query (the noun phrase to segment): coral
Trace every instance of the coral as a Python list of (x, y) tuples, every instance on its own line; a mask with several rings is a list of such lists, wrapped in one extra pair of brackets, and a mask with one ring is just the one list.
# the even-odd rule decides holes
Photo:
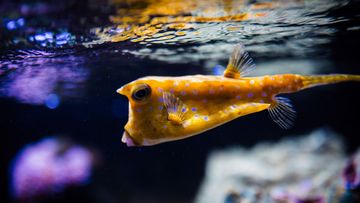
[(304, 137), (288, 138), (276, 143), (263, 143), (257, 145), (251, 149), (246, 149), (239, 147), (213, 152), (208, 159), (206, 170), (206, 175), (196, 200), (197, 203), (226, 202), (298, 202), (332, 202), (340, 197), (336, 195), (341, 193), (340, 175), (345, 159), (344, 149), (342, 141), (334, 132), (324, 129), (319, 129)]
[(24, 149), (20, 151), (18, 155), (14, 160), (10, 173), (11, 173), (11, 184), (14, 197), (18, 199), (30, 199), (51, 194), (62, 191), (65, 187), (76, 185), (80, 185), (88, 182), (91, 174), (91, 169), (94, 162), (93, 155), (89, 150), (81, 146), (70, 144), (54, 137), (46, 138), (38, 142), (27, 145)]

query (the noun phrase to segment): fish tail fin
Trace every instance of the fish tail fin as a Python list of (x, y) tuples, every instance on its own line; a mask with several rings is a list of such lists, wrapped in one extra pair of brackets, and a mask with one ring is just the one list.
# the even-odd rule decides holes
[(307, 88), (316, 86), (320, 85), (324, 85), (342, 82), (351, 81), (356, 81), (360, 82), (360, 75), (339, 74), (331, 74), (329, 75), (319, 75), (307, 76), (303, 76), (303, 85), (302, 89), (306, 89)]

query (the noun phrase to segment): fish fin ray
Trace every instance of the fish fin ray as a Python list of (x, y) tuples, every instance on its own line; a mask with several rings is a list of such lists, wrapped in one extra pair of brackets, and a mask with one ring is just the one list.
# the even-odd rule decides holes
[(270, 106), (270, 108), (268, 109), (270, 116), (274, 122), (284, 129), (290, 129), (294, 125), (296, 118), (296, 112), (293, 107), (290, 100), (288, 98), (280, 97), (276, 97), (276, 103)]
[(168, 92), (163, 92), (163, 99), (164, 105), (167, 111), (168, 115), (168, 120), (177, 125), (182, 125), (185, 119), (184, 115), (188, 110), (185, 104), (177, 97), (172, 93)]
[(224, 73), (224, 77), (233, 78), (239, 78), (248, 75), (251, 71), (255, 69), (255, 65), (252, 58), (249, 55), (247, 51), (245, 51), (245, 47), (240, 43), (241, 44), (236, 45), (230, 57), (229, 58), (229, 62)]

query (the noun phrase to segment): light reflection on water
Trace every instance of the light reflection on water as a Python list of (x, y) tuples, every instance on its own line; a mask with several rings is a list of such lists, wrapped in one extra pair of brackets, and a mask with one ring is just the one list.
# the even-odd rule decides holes
[[(330, 25), (337, 20), (325, 14), (329, 10), (347, 3), (346, 1), (306, 1), (275, 1), (264, 3), (251, 3), (244, 1), (197, 1), (193, 4), (188, 1), (146, 1), (147, 5), (140, 9), (135, 9), (137, 13), (130, 9), (118, 9), (118, 15), (112, 17), (113, 26), (106, 28), (97, 28), (93, 31), (99, 39), (83, 44), (87, 46), (92, 46), (98, 43), (124, 41), (128, 40), (151, 47), (151, 51), (146, 51), (142, 49), (130, 51), (133, 55), (174, 63), (189, 63), (204, 60), (211, 60), (217, 63), (227, 57), (235, 43), (242, 42), (251, 50), (262, 56), (275, 56), (279, 57), (296, 56), (309, 56), (318, 52), (317, 47), (328, 44), (337, 30)], [(124, 11), (129, 11), (128, 15), (123, 15)], [(235, 18), (242, 13), (243, 18)], [(179, 45), (188, 45), (185, 47), (178, 48)], [(109, 32), (115, 29), (119, 30), (116, 32)], [(133, 19), (128, 16), (133, 14)], [(159, 49), (156, 45), (162, 45)]]
[[(0, 76), (1, 78), (0, 95), (7, 97), (14, 98), (19, 102), (40, 105), (45, 104), (49, 106), (48, 102), (52, 99), (53, 95), (61, 94), (62, 97), (75, 97), (81, 95), (79, 91), (88, 77), (88, 70), (83, 67), (84, 59), (73, 55), (66, 55), (62, 56), (50, 52), (29, 50), (25, 52), (20, 52), (14, 53), (14, 59), (10, 60), (2, 60)], [(53, 103), (49, 107), (55, 108), (58, 106)]]

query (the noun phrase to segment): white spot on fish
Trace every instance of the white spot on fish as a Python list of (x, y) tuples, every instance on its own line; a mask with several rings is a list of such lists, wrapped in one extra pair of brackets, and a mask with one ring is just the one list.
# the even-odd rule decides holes
[(187, 111), (187, 108), (184, 107), (183, 109), (182, 107), (182, 111), (183, 113)]
[(277, 79), (279, 83), (283, 83), (284, 81), (284, 80), (283, 76), (279, 75), (277, 78)]
[(185, 83), (185, 86), (188, 87), (191, 85), (189, 83)]
[(191, 110), (194, 112), (198, 111), (197, 110), (196, 106), (195, 108), (194, 106)]
[(250, 80), (249, 84), (250, 83), (252, 85), (256, 84), (255, 83), (255, 81), (254, 80)]
[(200, 116), (197, 114), (195, 114), (194, 117), (197, 118)]
[(179, 82), (178, 81), (174, 81), (174, 84), (172, 85), (177, 86), (179, 85)]
[(236, 109), (237, 106), (235, 105), (231, 105), (231, 109)]
[(182, 91), (181, 94), (182, 95), (184, 96), (185, 94), (186, 96), (186, 92), (184, 91)]
[(163, 97), (159, 97), (158, 100), (160, 103), (163, 103), (164, 101)]
[(158, 86), (157, 91), (160, 93), (164, 92), (163, 91), (163, 89), (159, 87)]
[(191, 121), (190, 120), (186, 120), (183, 124), (183, 127), (188, 127), (191, 123)]
[(259, 103), (264, 103), (264, 100), (259, 100)]
[(248, 93), (247, 96), (248, 97), (250, 98), (254, 96), (253, 93)]
[(173, 93), (174, 93), (174, 89), (170, 89), (170, 92)]
[(267, 94), (266, 92), (262, 92), (261, 94), (264, 98), (265, 96), (266, 98)]
[(207, 121), (209, 120), (208, 116), (203, 116), (203, 118), (206, 122)]

